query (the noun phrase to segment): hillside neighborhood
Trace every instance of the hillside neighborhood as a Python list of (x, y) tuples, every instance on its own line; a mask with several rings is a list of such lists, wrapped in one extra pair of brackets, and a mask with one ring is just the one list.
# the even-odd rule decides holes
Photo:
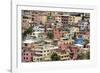
[(89, 60), (90, 58), (90, 14), (88, 13), (73, 12), (69, 12), (51, 11), (46, 11), (28, 10), (22, 10), (21, 14), (22, 34), (22, 41), (21, 56), (22, 62), (34, 62), (51, 61), (59, 61), (76, 60)]

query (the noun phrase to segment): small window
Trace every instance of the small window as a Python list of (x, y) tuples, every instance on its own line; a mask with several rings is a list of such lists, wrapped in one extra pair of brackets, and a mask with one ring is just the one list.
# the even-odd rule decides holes
[(25, 54), (28, 55), (28, 54), (29, 53)]
[(32, 21), (34, 21), (34, 18), (32, 18)]
[(68, 56), (63, 56), (66, 57)]
[(26, 46), (27, 46), (26, 42), (25, 45)]
[(29, 57), (25, 58), (28, 59), (28, 58)]
[(25, 57), (24, 58), (25, 60)]

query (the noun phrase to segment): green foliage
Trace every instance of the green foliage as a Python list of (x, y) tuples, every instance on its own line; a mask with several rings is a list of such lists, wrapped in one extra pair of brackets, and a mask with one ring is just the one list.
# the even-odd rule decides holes
[(84, 55), (85, 54), (82, 53), (78, 54), (78, 59), (84, 59)]
[(57, 53), (53, 53), (51, 56), (51, 60), (53, 61), (57, 61), (60, 60), (60, 55), (59, 57)]
[(47, 35), (49, 39), (52, 39), (53, 37), (53, 33), (52, 32), (48, 32)]
[(83, 59), (90, 59), (90, 52), (86, 52), (88, 53), (83, 54), (85, 53), (79, 53), (78, 55), (78, 59), (82, 60)]
[(87, 59), (90, 59), (90, 52), (87, 52)]
[(73, 34), (75, 35), (71, 38), (75, 40), (76, 38), (76, 33)]
[(27, 36), (25, 35), (30, 34), (32, 33), (32, 27), (29, 27), (23, 34), (23, 36)]
[(84, 45), (88, 44), (89, 42), (89, 40), (88, 39), (84, 39)]

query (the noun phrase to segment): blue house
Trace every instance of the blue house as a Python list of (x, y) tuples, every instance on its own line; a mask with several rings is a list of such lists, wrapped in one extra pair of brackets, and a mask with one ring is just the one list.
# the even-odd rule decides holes
[(74, 44), (81, 44), (82, 46), (83, 42), (83, 38), (82, 35), (80, 36), (76, 39), (75, 40)]

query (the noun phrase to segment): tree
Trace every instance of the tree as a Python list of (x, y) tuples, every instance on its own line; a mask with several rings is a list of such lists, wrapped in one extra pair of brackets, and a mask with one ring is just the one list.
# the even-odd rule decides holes
[(85, 39), (85, 43), (88, 44), (89, 42), (88, 38), (86, 41)]
[(86, 45), (90, 42), (89, 41), (88, 39), (84, 39), (84, 45)]
[(56, 53), (53, 53), (51, 56), (51, 60), (53, 61), (57, 61), (60, 60), (60, 56)]
[(32, 27), (29, 27), (26, 31), (27, 34), (31, 34), (32, 32)]
[(86, 55), (87, 55), (87, 59), (90, 59), (90, 51), (88, 51)]
[(78, 54), (78, 59), (81, 59), (79, 60), (84, 59), (90, 59), (90, 52), (82, 53), (82, 52)]
[(78, 59), (82, 60), (83, 58), (84, 60), (84, 54), (82, 52), (78, 54)]
[(52, 14), (51, 11), (47, 17), (47, 20), (51, 20), (52, 18)]
[(73, 37), (71, 38), (75, 40), (76, 38), (76, 32), (75, 32)]
[(48, 32), (47, 35), (49, 39), (52, 39), (53, 37), (53, 33), (52, 32)]
[(22, 38), (24, 38), (27, 34), (31, 34), (33, 30), (32, 31), (32, 27), (29, 27), (26, 31), (25, 30), (23, 34), (22, 32)]

